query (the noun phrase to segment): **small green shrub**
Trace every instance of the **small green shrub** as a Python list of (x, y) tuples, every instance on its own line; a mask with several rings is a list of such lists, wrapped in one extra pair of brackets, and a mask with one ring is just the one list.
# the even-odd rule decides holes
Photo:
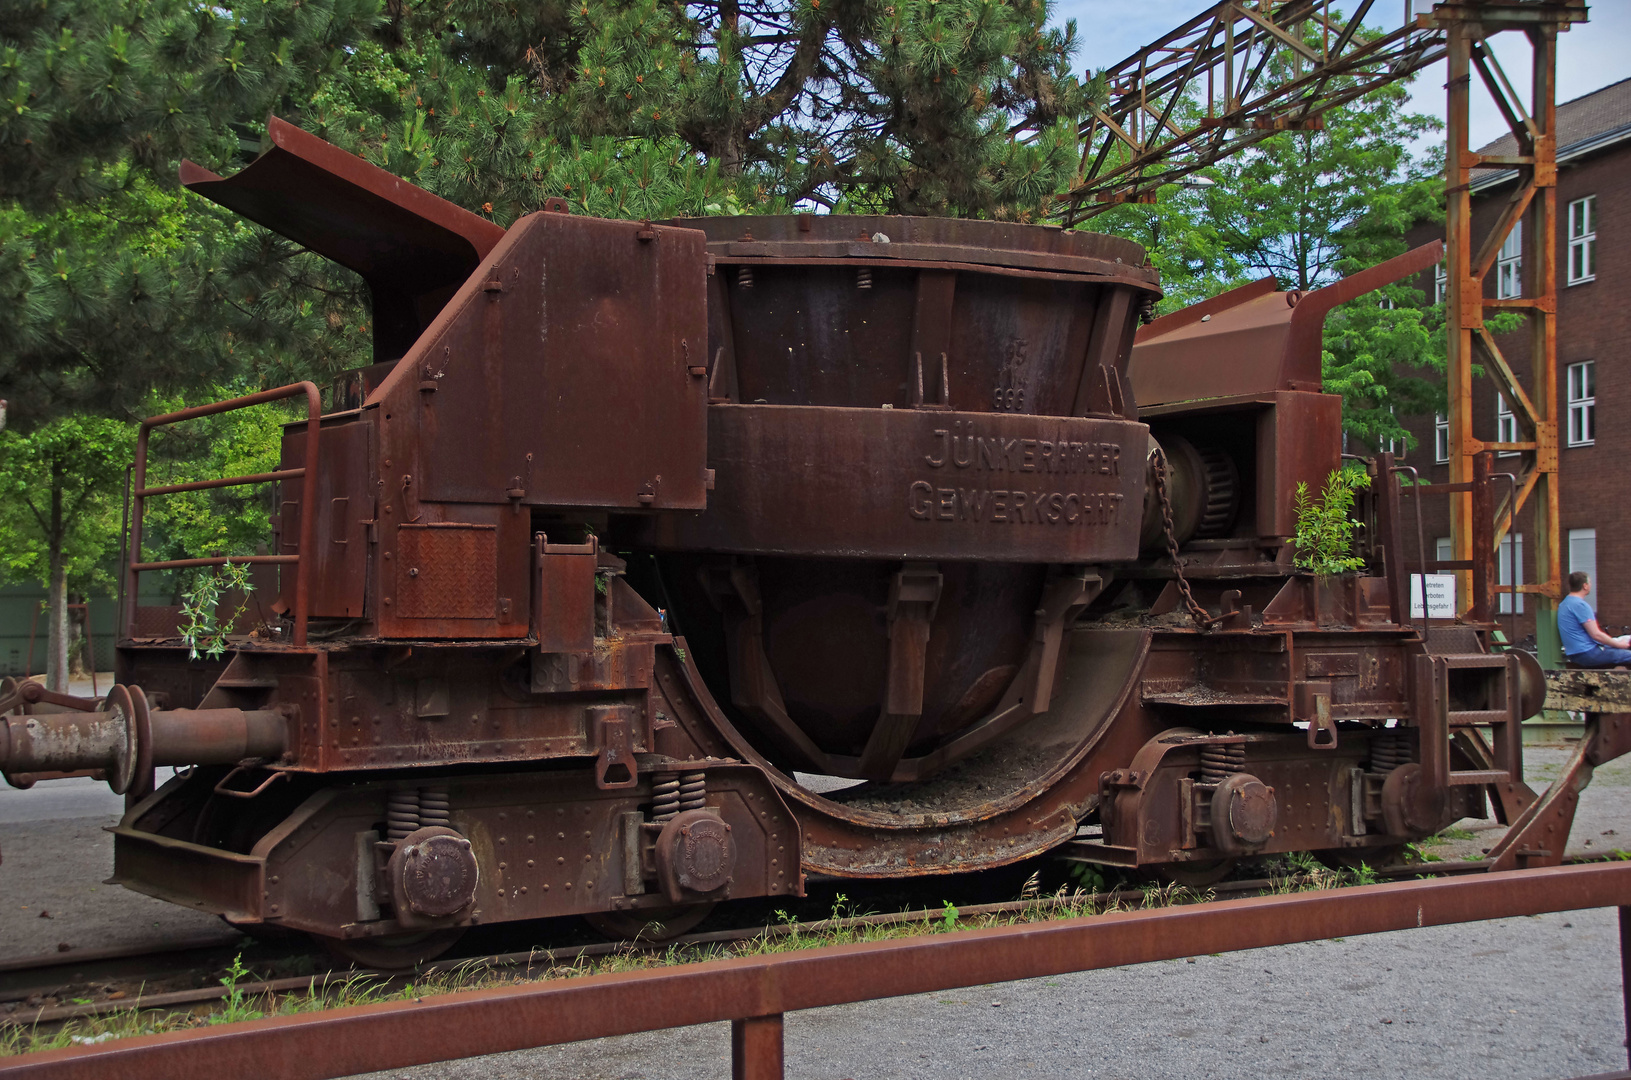
[[(201, 568), (195, 576), (192, 589), (184, 594), (180, 618), (180, 630), (183, 641), (189, 648), (189, 659), (198, 659), (201, 654), (215, 660), (225, 652), (228, 633), (247, 608), (249, 595), (254, 591), (249, 565), (228, 563), (215, 567)], [(223, 620), (217, 618), (222, 596), (236, 590), (243, 598), (236, 610)]]
[(1362, 568), (1365, 561), (1353, 554), (1353, 533), (1361, 524), (1350, 516), (1357, 491), (1369, 486), (1369, 476), (1360, 469), (1346, 468), (1332, 471), (1318, 501), (1311, 498), (1306, 481), (1297, 485), (1294, 502), (1297, 530), (1293, 539), (1296, 566), (1322, 576), (1341, 574)]

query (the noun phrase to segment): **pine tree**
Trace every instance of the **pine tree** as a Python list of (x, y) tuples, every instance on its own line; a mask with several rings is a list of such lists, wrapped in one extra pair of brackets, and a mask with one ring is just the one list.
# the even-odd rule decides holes
[(306, 127), (456, 201), (505, 221), (561, 196), (590, 213), (635, 216), (775, 210), (808, 203), (859, 212), (929, 213), (1035, 220), (1070, 182), (1079, 157), (1076, 131), (1090, 93), (1070, 72), (1075, 29), (1049, 30), (1045, 0), (791, 0), (660, 3), (655, 0), (590, 0), (515, 8), (472, 0), (456, 0), (447, 6), (396, 9), (390, 32), (377, 50), (361, 50), (300, 118)]
[(354, 303), (339, 321), (291, 287), (304, 275), (332, 273), (178, 190), (175, 163), (184, 154), (221, 168), (240, 156), (242, 130), (232, 122), (290, 107), (342, 64), (345, 47), (379, 23), (372, 0), (308, 0), (299, 4), (202, 4), (173, 0), (0, 0), (0, 250), (0, 397), (6, 398), (9, 429), (0, 442), (15, 510), (30, 507), (21, 527), (6, 532), (38, 544), (37, 567), (7, 542), (10, 573), (36, 572), (49, 584), (48, 680), (65, 686), (67, 591), (76, 549), (87, 549), (86, 513), (117, 488), (123, 469), (108, 466), (106, 424), (144, 414), (154, 392), (195, 391), (263, 364), (281, 345), (304, 367), (343, 337)]

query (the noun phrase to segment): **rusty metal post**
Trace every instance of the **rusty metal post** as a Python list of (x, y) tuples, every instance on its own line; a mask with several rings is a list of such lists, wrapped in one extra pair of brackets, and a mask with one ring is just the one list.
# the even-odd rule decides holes
[(1618, 907), (1621, 960), (1623, 1009), (1626, 1023), (1628, 1064), (1631, 1064), (1631, 906), (1622, 906)]
[[(1531, 398), (1536, 412), (1534, 460), (1534, 556), (1538, 591), (1535, 595), (1536, 642), (1539, 658), (1549, 666), (1562, 664), (1561, 646), (1554, 613), (1564, 594), (1560, 528), (1557, 345), (1556, 63), (1558, 26), (1554, 23), (1531, 27), (1527, 32), (1533, 49), (1532, 102), (1534, 128), (1532, 184), (1538, 189), (1532, 202), (1525, 239), (1526, 259), (1533, 266), (1525, 291), (1533, 303), (1529, 310), (1531, 341)], [(1516, 522), (1517, 503), (1513, 501), (1511, 521)]]
[[(1478, 445), (1474, 438), (1471, 411), (1472, 387), (1472, 339), (1474, 328), (1482, 325), (1483, 280), (1472, 273), (1470, 185), (1472, 154), (1469, 144), (1470, 58), (1474, 35), (1471, 25), (1457, 20), (1448, 26), (1447, 88), (1446, 217), (1446, 324), (1447, 336), (1446, 373), (1450, 446), (1449, 461), (1450, 484), (1472, 481), (1472, 456)], [(1472, 560), (1472, 505), (1470, 492), (1450, 494), (1452, 561)], [(1472, 604), (1471, 575), (1458, 571), (1458, 615)]]
[[(1495, 545), (1493, 521), (1495, 509), (1490, 482), (1493, 453), (1486, 450), (1472, 456), (1472, 489), (1470, 493), (1470, 556), (1473, 566), (1471, 573), (1471, 604), (1466, 610), (1466, 617), (1475, 624), (1494, 621), (1498, 606), (1491, 603), (1492, 586), (1499, 580), (1495, 570)], [(1516, 608), (1516, 593), (1512, 596), (1512, 606)], [(1458, 501), (1464, 496), (1452, 495), (1452, 499)]]
[[(777, 1014), (733, 1020), (731, 1024), (732, 1054), (732, 1080), (782, 1080), (784, 1072), (783, 1014)], [(1622, 907), (1622, 924), (1625, 917)]]
[[(1556, 34), (1587, 15), (1583, 4), (1567, 0), (1528, 5), (1439, 5), (1432, 16), (1446, 29), (1448, 61), (1447, 200), (1447, 386), (1449, 395), (1452, 483), (1472, 480), (1472, 456), (1483, 450), (1517, 451), (1524, 456), (1516, 497), (1498, 511), (1492, 543), (1516, 527), (1518, 506), (1532, 499), (1535, 582), (1522, 590), (1536, 597), (1536, 637), (1542, 662), (1556, 667), (1561, 659), (1553, 616), (1562, 592), (1558, 489), (1558, 396), (1556, 384)], [(1469, 147), (1468, 104), (1474, 68), (1503, 115), (1517, 144), (1516, 156), (1482, 158)], [(1516, 193), (1487, 236), (1472, 244), (1471, 184), (1474, 166), (1512, 165), (1517, 171)], [(1471, 410), (1473, 360), (1480, 362), (1516, 420), (1515, 436), (1486, 443), (1474, 437)], [(1529, 319), (1530, 369), (1527, 388), (1508, 363), (1483, 319), (1489, 311), (1523, 311)], [(1523, 30), (1533, 45), (1529, 102), (1524, 102), (1487, 47), (1488, 37), (1506, 30)], [(1485, 284), (1504, 241), (1514, 228), (1522, 235), (1522, 295), (1485, 299)], [(1471, 497), (1454, 496), (1451, 523), (1455, 560), (1481, 559)]]

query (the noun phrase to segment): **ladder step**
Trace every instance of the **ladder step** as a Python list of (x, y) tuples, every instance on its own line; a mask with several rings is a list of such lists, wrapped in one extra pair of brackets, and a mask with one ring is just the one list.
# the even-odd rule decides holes
[(1449, 726), (1472, 726), (1508, 723), (1512, 718), (1509, 712), (1504, 710), (1484, 710), (1450, 711), (1447, 716)]
[(1484, 785), (1509, 782), (1512, 778), (1509, 772), (1497, 769), (1495, 770), (1482, 770), (1452, 771), (1449, 775), (1449, 786), (1480, 786)]
[(1472, 654), (1447, 654), (1437, 657), (1445, 662), (1446, 667), (1452, 669), (1503, 668), (1507, 666), (1508, 660), (1504, 654), (1490, 654), (1474, 653)]
[(215, 683), (216, 687), (226, 689), (276, 689), (279, 685), (279, 681), (275, 678), (221, 678)]

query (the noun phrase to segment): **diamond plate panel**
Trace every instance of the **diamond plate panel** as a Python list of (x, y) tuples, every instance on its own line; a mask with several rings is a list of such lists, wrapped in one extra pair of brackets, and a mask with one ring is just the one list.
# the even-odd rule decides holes
[(402, 618), (453, 618), (494, 619), (497, 600), (497, 529), (495, 525), (458, 523), (431, 523), (399, 525), (397, 549), (396, 613)]

